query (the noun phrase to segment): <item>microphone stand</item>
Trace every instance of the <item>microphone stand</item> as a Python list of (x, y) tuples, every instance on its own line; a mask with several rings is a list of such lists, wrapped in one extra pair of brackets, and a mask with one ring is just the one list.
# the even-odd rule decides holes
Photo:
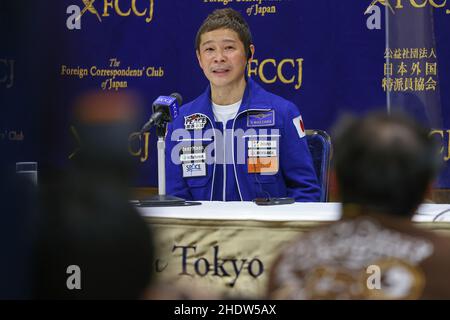
[(167, 123), (163, 123), (156, 124), (156, 131), (158, 139), (157, 143), (158, 161), (158, 195), (152, 196), (148, 198), (139, 201), (141, 205), (148, 207), (175, 206), (183, 206), (192, 204), (190, 202), (186, 202), (185, 199), (169, 195), (166, 195), (166, 185), (165, 162), (165, 136)]

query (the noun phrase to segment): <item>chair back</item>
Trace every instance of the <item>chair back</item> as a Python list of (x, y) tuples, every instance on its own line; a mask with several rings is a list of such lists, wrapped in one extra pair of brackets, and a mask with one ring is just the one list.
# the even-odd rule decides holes
[(306, 130), (306, 136), (309, 149), (312, 156), (313, 162), (314, 167), (316, 172), (319, 184), (321, 188), (321, 194), (320, 201), (324, 202), (328, 201), (329, 181), (330, 168), (332, 149), (331, 143), (331, 139), (328, 133), (322, 130)]

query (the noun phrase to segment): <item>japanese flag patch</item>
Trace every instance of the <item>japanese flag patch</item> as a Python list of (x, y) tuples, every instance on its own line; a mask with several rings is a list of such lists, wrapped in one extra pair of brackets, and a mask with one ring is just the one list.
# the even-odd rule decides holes
[(305, 129), (303, 121), (301, 115), (300, 115), (297, 117), (293, 118), (293, 123), (297, 131), (300, 138), (303, 138), (305, 135)]

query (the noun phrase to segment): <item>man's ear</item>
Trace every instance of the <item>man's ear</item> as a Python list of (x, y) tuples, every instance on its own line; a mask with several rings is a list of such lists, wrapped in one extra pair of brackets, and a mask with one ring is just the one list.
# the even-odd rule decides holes
[(247, 60), (249, 64), (253, 58), (255, 50), (255, 46), (252, 44), (251, 44), (248, 49), (249, 50)]

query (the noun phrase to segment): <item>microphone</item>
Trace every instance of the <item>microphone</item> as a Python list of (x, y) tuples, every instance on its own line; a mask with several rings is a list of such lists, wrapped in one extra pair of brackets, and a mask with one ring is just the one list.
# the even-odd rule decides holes
[(149, 130), (153, 125), (159, 125), (173, 121), (178, 115), (179, 107), (182, 103), (182, 96), (178, 93), (173, 93), (169, 96), (160, 96), (153, 102), (152, 107), (152, 111), (153, 113), (148, 122), (144, 124), (140, 132), (141, 134)]

